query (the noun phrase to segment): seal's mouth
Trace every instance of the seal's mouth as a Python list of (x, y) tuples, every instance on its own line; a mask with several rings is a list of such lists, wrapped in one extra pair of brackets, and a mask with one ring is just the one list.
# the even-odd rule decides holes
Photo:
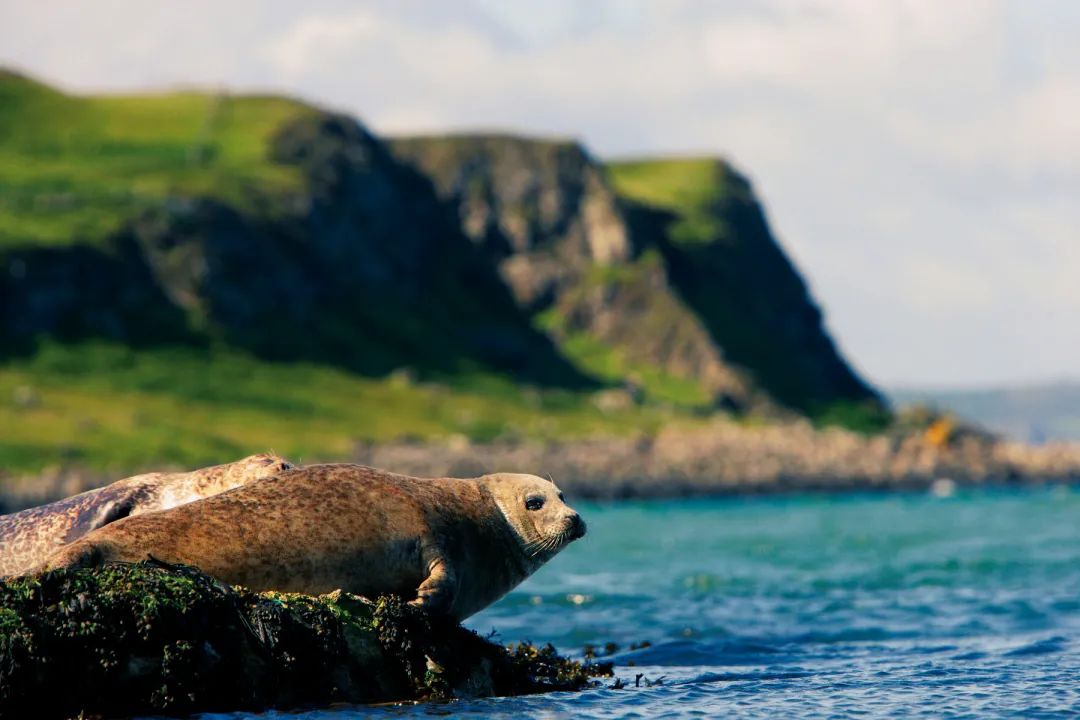
[(585, 536), (587, 531), (587, 527), (585, 522), (579, 515), (575, 514), (571, 520), (571, 525), (568, 536), (570, 541), (579, 539)]
[(559, 552), (573, 541), (582, 538), (586, 533), (586, 525), (579, 515), (575, 515), (567, 518), (564, 527), (559, 531), (542, 539), (526, 544), (526, 551), (533, 557), (548, 558)]

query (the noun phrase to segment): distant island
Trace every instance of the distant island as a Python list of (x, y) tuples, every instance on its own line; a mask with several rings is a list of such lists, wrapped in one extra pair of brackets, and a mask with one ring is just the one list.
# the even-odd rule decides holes
[[(741, 479), (809, 487), (827, 479), (930, 483), (949, 468), (972, 467), (971, 478), (1010, 477), (1027, 472), (1014, 464), (989, 462), (996, 440), (927, 418), (898, 418), (880, 394), (848, 364), (824, 326), (821, 310), (775, 237), (748, 179), (720, 157), (644, 158), (601, 163), (576, 141), (497, 134), (380, 138), (353, 118), (286, 97), (190, 92), (75, 97), (11, 71), (0, 73), (0, 366), (0, 482), (24, 502), (40, 487), (43, 499), (152, 465), (196, 467), (270, 448), (297, 461), (380, 458), (435, 471), (457, 447), (475, 467), (515, 460), (496, 448), (533, 447), (517, 461), (542, 464), (610, 441), (609, 462), (653, 462), (638, 474), (653, 484), (670, 475), (692, 479), (696, 488), (738, 487)], [(763, 447), (757, 470), (733, 464), (730, 455), (776, 429), (791, 451), (782, 462)], [(661, 438), (704, 438), (679, 461), (648, 454)], [(843, 458), (861, 443), (882, 442), (878, 462), (854, 471)], [(936, 426), (929, 450), (952, 459), (893, 458)], [(955, 459), (964, 438), (980, 437), (979, 462)], [(1069, 475), (1071, 464), (1054, 461), (1039, 477)], [(590, 476), (582, 467), (562, 464), (563, 472)], [(592, 475), (619, 473), (601, 462)]]
[(1015, 440), (1036, 443), (1052, 441), (1080, 441), (1080, 381), (1061, 381), (1051, 383), (975, 389), (930, 389), (908, 388), (893, 389), (888, 392), (889, 397), (896, 406), (923, 405), (946, 411)]

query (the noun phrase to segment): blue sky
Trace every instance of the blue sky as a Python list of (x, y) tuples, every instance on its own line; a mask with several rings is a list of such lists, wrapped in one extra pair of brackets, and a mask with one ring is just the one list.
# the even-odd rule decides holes
[(0, 1), (0, 59), (72, 90), (122, 90), (201, 84), (289, 92), (354, 114), (383, 133), (493, 128), (580, 137), (598, 157), (702, 152), (727, 157), (752, 178), (769, 211), (775, 232), (803, 271), (846, 355), (875, 382), (886, 385), (982, 385), (1080, 377), (1080, 42), (1080, 3), (1059, 1), (761, 0), (643, 2), (639, 0), (404, 2), (15, 2)]

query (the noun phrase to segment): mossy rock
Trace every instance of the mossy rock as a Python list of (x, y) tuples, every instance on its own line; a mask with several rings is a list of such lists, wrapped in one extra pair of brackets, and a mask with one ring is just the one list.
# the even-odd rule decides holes
[(221, 584), (193, 568), (149, 562), (54, 572), (0, 583), (0, 717), (47, 717), (96, 716), (299, 707), (339, 702), (378, 702), (521, 694), (583, 688), (611, 667), (583, 664), (559, 656), (550, 646), (539, 649), (525, 644), (509, 650), (453, 623), (438, 621), (394, 596), (371, 600), (339, 592), (323, 596), (251, 592)]

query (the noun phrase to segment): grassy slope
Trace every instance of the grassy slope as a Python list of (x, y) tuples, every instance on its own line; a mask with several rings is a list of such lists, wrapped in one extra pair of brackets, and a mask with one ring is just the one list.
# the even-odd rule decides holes
[(609, 178), (619, 195), (641, 203), (673, 212), (680, 218), (670, 228), (672, 241), (690, 243), (711, 241), (725, 232), (722, 221), (709, 211), (712, 204), (733, 190), (728, 186), (724, 163), (713, 158), (675, 158), (671, 159), (629, 160), (607, 164)]
[(65, 95), (20, 76), (0, 72), (0, 245), (93, 243), (114, 231), (139, 208), (171, 196), (212, 195), (244, 208), (262, 199), (300, 188), (297, 170), (272, 163), (266, 157), (266, 139), (283, 121), (312, 109), (298, 102), (278, 97), (239, 97), (196, 93), (82, 98)]
[[(477, 440), (499, 436), (562, 437), (649, 430), (669, 422), (695, 422), (687, 411), (706, 400), (696, 384), (633, 362), (586, 336), (570, 337), (564, 349), (576, 365), (612, 382), (632, 375), (645, 388), (649, 404), (608, 416), (598, 411), (588, 396), (564, 392), (524, 390), (498, 377), (475, 375), (459, 378), (451, 386), (417, 385), (402, 380), (361, 378), (336, 369), (306, 364), (268, 364), (233, 351), (168, 350), (138, 351), (98, 343), (72, 347), (48, 344), (34, 357), (0, 362), (0, 472), (22, 472), (66, 462), (116, 471), (170, 463), (193, 466), (270, 448), (297, 459), (345, 458), (356, 441), (406, 437), (431, 438), (460, 433)], [(246, 211), (270, 214), (303, 188), (297, 171), (268, 160), (265, 141), (284, 121), (315, 110), (286, 98), (182, 93), (120, 97), (73, 97), (0, 70), (0, 246), (95, 243), (108, 236), (142, 208), (176, 197), (213, 196)], [(680, 213), (674, 239), (689, 242), (708, 240), (722, 231), (704, 209), (723, 188), (717, 163), (709, 159), (616, 164), (610, 171), (621, 193)]]
[[(506, 134), (470, 134), (424, 135), (392, 138), (388, 141), (397, 153), (436, 179), (437, 187), (456, 186), (460, 174), (471, 158), (488, 157), (493, 163), (530, 168), (542, 175), (559, 175), (559, 168), (589, 162), (583, 149), (576, 140), (555, 138), (545, 139)], [(656, 363), (627, 353), (624, 343), (568, 328), (563, 308), (553, 307), (540, 314), (536, 324), (545, 331), (554, 331), (560, 351), (577, 366), (598, 379), (617, 385), (629, 380), (640, 389), (646, 399), (686, 410), (701, 410), (710, 406), (712, 397), (697, 379), (668, 372)], [(649, 275), (661, 258), (647, 256), (627, 264), (593, 266), (581, 291), (603, 287), (613, 294), (650, 294)], [(658, 310), (646, 317), (634, 316), (635, 321), (645, 321), (644, 331), (664, 335), (682, 319), (663, 315), (665, 307), (650, 303)], [(476, 202), (483, 202), (492, 178), (506, 178), (504, 169), (487, 176), (479, 171), (463, 191)], [(515, 208), (502, 208), (508, 223), (528, 224), (534, 209), (519, 206)], [(633, 341), (641, 350), (640, 335), (635, 332)]]
[(401, 376), (376, 381), (318, 365), (260, 362), (237, 352), (169, 349), (138, 351), (99, 342), (77, 346), (47, 344), (31, 359), (9, 362), (0, 368), (0, 467), (10, 471), (30, 471), (55, 462), (74, 462), (86, 466), (119, 471), (164, 463), (196, 466), (270, 448), (295, 460), (346, 458), (357, 441), (410, 437), (428, 439), (460, 434), (479, 441), (501, 436), (552, 438), (597, 434), (625, 434), (680, 420), (671, 410), (647, 406), (605, 416), (582, 396), (565, 391), (525, 391), (506, 380), (490, 376), (464, 377), (454, 386), (415, 383)]
[[(21, 472), (67, 462), (117, 471), (168, 463), (193, 466), (270, 448), (297, 459), (345, 458), (356, 441), (405, 437), (431, 438), (459, 434), (478, 440), (501, 436), (557, 437), (649, 429), (671, 418), (670, 412), (656, 408), (632, 409), (615, 417), (601, 414), (587, 396), (565, 392), (524, 390), (490, 374), (459, 377), (450, 386), (418, 385), (399, 379), (372, 379), (317, 365), (265, 363), (230, 350), (173, 349), (138, 351), (100, 343), (75, 346), (47, 344), (33, 357), (0, 363), (0, 471)], [(19, 76), (0, 72), (0, 246), (95, 243), (109, 235), (141, 208), (175, 197), (213, 196), (246, 210), (266, 214), (283, 195), (303, 190), (297, 172), (267, 160), (266, 140), (284, 121), (313, 109), (300, 103), (277, 97), (238, 97), (188, 93), (118, 97), (72, 97)]]
[[(589, 333), (567, 329), (567, 319), (557, 306), (538, 315), (538, 325), (547, 330), (554, 330), (562, 339), (558, 346), (565, 355), (591, 375), (604, 381), (616, 384), (629, 380), (641, 390), (647, 399), (684, 410), (705, 410), (712, 404), (710, 394), (697, 379), (668, 372), (656, 364), (631, 355), (620, 343), (602, 340)], [(660, 260), (654, 252), (650, 251), (632, 263), (618, 266), (593, 266), (584, 286), (576, 292), (586, 292), (593, 287), (603, 287), (617, 305), (622, 301), (616, 298), (625, 295), (631, 305), (641, 305), (634, 298), (653, 293), (648, 277)], [(650, 312), (632, 314), (635, 336), (668, 337), (672, 328), (685, 320), (671, 315), (669, 306), (662, 303), (649, 302)]]

